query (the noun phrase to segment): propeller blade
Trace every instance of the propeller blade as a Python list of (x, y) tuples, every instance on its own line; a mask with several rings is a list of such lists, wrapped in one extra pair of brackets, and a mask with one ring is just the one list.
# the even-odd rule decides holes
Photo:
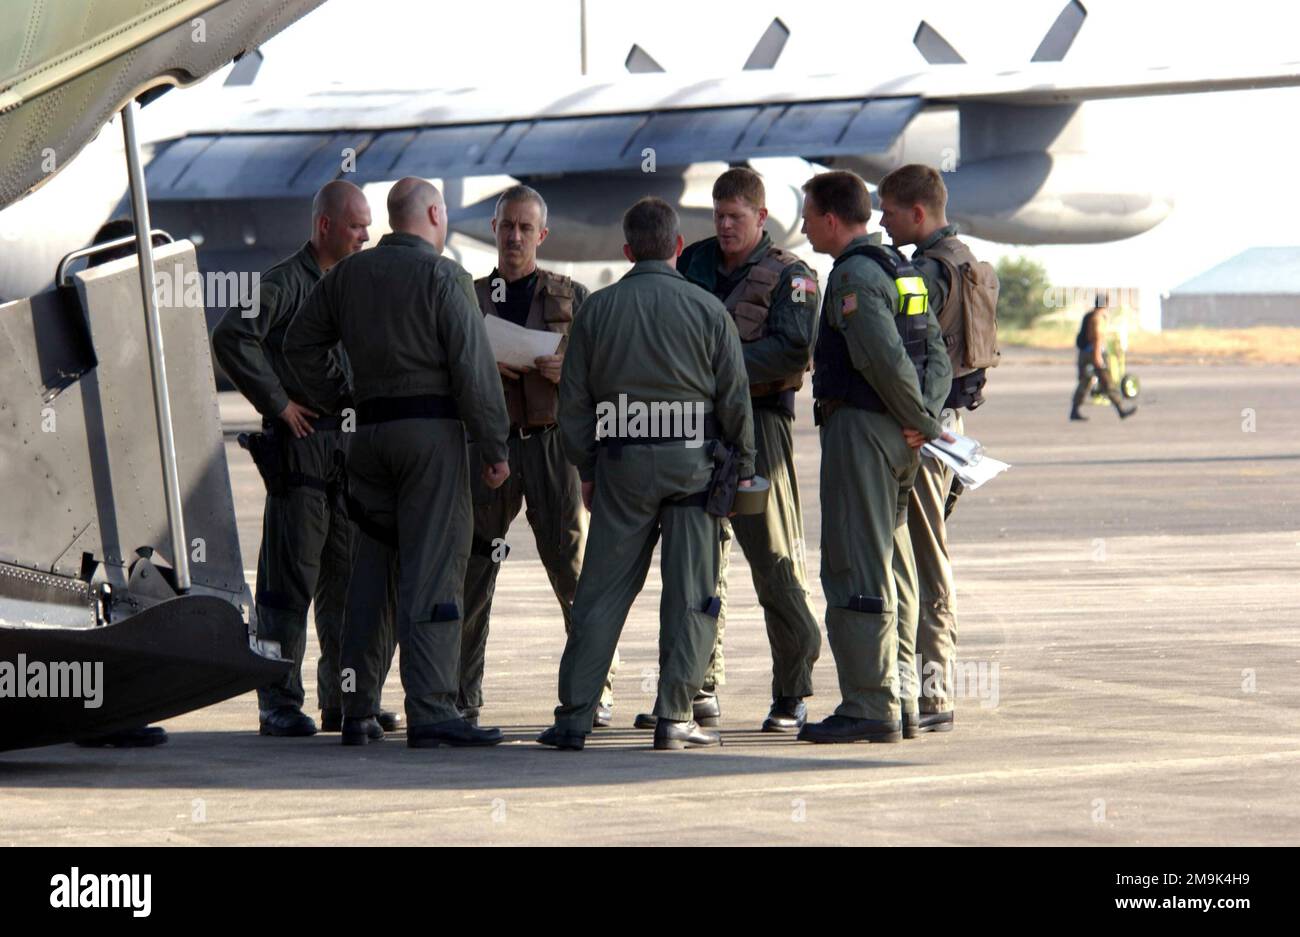
[(919, 25), (912, 42), (928, 63), (933, 65), (946, 64), (964, 64), (965, 60), (936, 30), (923, 20)]
[(240, 86), (251, 85), (264, 60), (264, 56), (257, 48), (238, 57), (234, 66), (224, 83), (224, 86)]
[(661, 73), (665, 70), (643, 49), (635, 43), (631, 48), (625, 60), (625, 67), (629, 73)]
[(1070, 0), (1049, 29), (1031, 59), (1034, 62), (1061, 62), (1070, 48), (1087, 15), (1087, 11), (1079, 0)]
[(790, 34), (788, 27), (778, 18), (774, 18), (751, 52), (743, 67), (744, 70), (765, 70), (773, 68), (782, 53)]

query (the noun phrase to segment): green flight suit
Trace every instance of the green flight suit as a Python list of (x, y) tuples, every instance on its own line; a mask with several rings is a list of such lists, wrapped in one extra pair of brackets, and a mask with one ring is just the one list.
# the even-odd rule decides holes
[[(476, 480), (473, 485), (474, 543), (469, 559), (464, 591), (465, 613), (461, 655), (460, 707), (474, 714), (483, 707), (482, 685), (492, 603), (498, 573), (505, 559), (502, 547), (511, 524), (527, 501), (526, 517), (532, 529), (538, 553), (561, 609), (566, 635), (570, 629), (572, 605), (581, 568), (587, 525), (577, 472), (566, 458), (553, 420), (548, 412), (540, 425), (527, 414), (556, 410), (559, 386), (502, 377), (503, 389), (529, 395), (518, 416), (513, 418), (508, 442), (511, 476), (495, 491)], [(530, 305), (530, 327), (564, 326), (546, 320), (545, 313), (556, 306), (545, 297), (552, 276), (536, 283)], [(479, 305), (484, 315), (498, 315), (492, 298), (494, 273), (475, 282)], [(571, 281), (572, 305), (567, 314), (575, 316), (590, 293), (584, 285)], [(612, 682), (617, 665), (617, 651), (602, 694), (602, 705), (612, 705)], [(545, 393), (550, 399), (549, 407), (531, 397)], [(470, 447), (471, 465), (478, 460), (475, 446)]]
[[(915, 601), (915, 570), (906, 524), (907, 498), (919, 465), (919, 455), (906, 444), (901, 428), (915, 428), (931, 439), (942, 433), (931, 400), (946, 398), (952, 370), (934, 314), (927, 311), (927, 356), (923, 394), (894, 322), (900, 299), (893, 280), (873, 259), (852, 255), (833, 269), (824, 294), (825, 326), (843, 335), (852, 367), (871, 386), (887, 409), (882, 413), (841, 402), (827, 413), (827, 401), (815, 385), (821, 412), (822, 585), (827, 602), (826, 627), (843, 697), (837, 715), (897, 722), (902, 711), (916, 711), (913, 614), (899, 608)], [(865, 235), (849, 243), (845, 252), (871, 242)]]
[[(820, 628), (808, 594), (803, 525), (793, 454), (794, 387), (779, 392), (773, 387), (783, 383), (797, 386), (810, 361), (817, 316), (816, 275), (804, 262), (786, 263), (767, 291), (768, 312), (763, 326), (742, 333), (742, 346), (750, 389), (755, 428), (756, 472), (771, 482), (766, 511), (763, 515), (738, 516), (725, 523), (717, 639), (704, 689), (708, 691), (725, 683), (724, 639), (731, 527), (750, 565), (754, 588), (763, 611), (773, 662), (772, 697), (802, 697), (812, 696), (812, 669), (821, 652)], [(752, 316), (756, 305), (744, 301), (744, 282), (773, 249), (770, 237), (764, 232), (752, 254), (733, 271), (727, 274), (716, 236), (688, 246), (678, 260), (678, 268), (687, 278), (722, 299), (741, 328), (739, 315)], [(733, 307), (744, 304), (740, 313)]]
[[(343, 630), (345, 601), (351, 566), (352, 535), (342, 498), (343, 477), (341, 465), (348, 443), (334, 420), (299, 440), (278, 417), (291, 399), (303, 404), (305, 396), (283, 356), (282, 346), (286, 329), (322, 275), (310, 243), (260, 276), (257, 303), (250, 316), (239, 305), (227, 311), (212, 334), (214, 356), (234, 384), (262, 415), (264, 431), (273, 436), (281, 483), (266, 494), (255, 598), (259, 637), (279, 642), (282, 654), (295, 662), (293, 670), (279, 682), (258, 689), (259, 709), (265, 713), (281, 707), (301, 708), (304, 702), (301, 668), (305, 654), (308, 607), (314, 602), (316, 629), (321, 651), (317, 671), (317, 696), (321, 709), (340, 708), (339, 656)], [(341, 358), (331, 364), (342, 372)]]
[[(396, 627), (408, 723), (414, 728), (459, 718), (457, 703), (464, 577), (472, 538), (469, 474), (482, 466), (468, 466), (465, 431), (472, 433), (485, 464), (505, 461), (508, 423), (499, 379), (469, 275), (455, 262), (440, 256), (432, 244), (411, 233), (387, 234), (376, 247), (347, 258), (323, 279), (294, 322), (285, 340), (285, 353), (312, 400), (335, 405), (345, 390), (327, 371), (328, 350), (341, 341), (352, 366), (357, 423), (348, 463), (350, 492), (360, 509), (358, 558), (347, 601), (349, 627), (379, 628), (391, 603), (384, 566), (397, 577)], [(359, 684), (356, 693), (344, 695), (344, 715), (371, 716), (375, 689)], [(364, 672), (345, 657), (344, 668)]]
[[(712, 445), (704, 441), (704, 427), (677, 422), (675, 433), (637, 422), (646, 405), (680, 405), (679, 413), (712, 413), (720, 438), (738, 449), (741, 478), (754, 474), (753, 427), (743, 355), (734, 323), (720, 301), (686, 281), (668, 261), (640, 261), (618, 282), (591, 295), (573, 326), (560, 385), (560, 428), (565, 451), (584, 482), (595, 482), (588, 546), (572, 614), (572, 625), (561, 662), (556, 727), (566, 732), (587, 734), (630, 606), (644, 583), (654, 548), (662, 533), (659, 680), (655, 715), (677, 722), (692, 719), (692, 699), (702, 686), (716, 637), (721, 521), (696, 502), (673, 504), (706, 492), (713, 469)], [(683, 436), (686, 440), (638, 443), (637, 438)], [(619, 440), (597, 443), (597, 431)], [(627, 422), (613, 419), (620, 410)]]
[[(917, 672), (921, 685), (919, 708), (924, 713), (946, 712), (953, 710), (953, 671), (956, 661), (957, 628), (954, 584), (948, 545), (944, 512), (955, 475), (949, 467), (934, 458), (923, 456), (915, 484), (909, 496), (908, 527), (916, 565), (917, 603), (916, 646)], [(911, 260), (926, 281), (931, 309), (936, 313), (943, 308), (951, 286), (946, 268), (936, 260), (926, 258), (925, 251), (945, 238), (957, 236), (957, 225), (948, 225), (934, 232), (915, 247)], [(941, 417), (945, 429), (958, 434), (965, 432), (962, 410), (943, 409)]]

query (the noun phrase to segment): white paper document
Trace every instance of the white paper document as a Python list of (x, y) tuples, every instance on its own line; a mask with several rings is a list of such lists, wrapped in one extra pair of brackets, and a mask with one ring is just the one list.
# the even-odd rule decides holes
[(562, 337), (562, 333), (524, 328), (495, 315), (484, 316), (484, 321), (495, 360), (515, 369), (536, 369), (535, 358), (555, 354)]
[(968, 490), (974, 490), (1010, 467), (1010, 465), (985, 455), (982, 446), (973, 438), (953, 433), (956, 441), (952, 443), (939, 439), (926, 443), (921, 449), (922, 454), (936, 459), (950, 467)]

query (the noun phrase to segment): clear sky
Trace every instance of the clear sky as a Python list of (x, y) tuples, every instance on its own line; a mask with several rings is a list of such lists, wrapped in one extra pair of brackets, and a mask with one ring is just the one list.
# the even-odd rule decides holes
[[(1153, 307), (1156, 296), (1248, 246), (1298, 244), (1294, 171), (1300, 148), (1300, 89), (1095, 102), (1088, 105), (1090, 152), (1132, 163), (1136, 171), (1153, 172), (1175, 197), (1175, 214), (1148, 234), (1114, 244), (1024, 249), (1046, 264), (1056, 283), (1141, 287), (1144, 307)], [(635, 5), (624, 0), (588, 0), (588, 73), (617, 78), (630, 44), (640, 42), (668, 71), (711, 76), (737, 70), (772, 17), (780, 15), (792, 33), (777, 69), (791, 73), (843, 71), (888, 76), (926, 67), (910, 41), (919, 19), (926, 18), (971, 63), (999, 66), (1026, 63), (1065, 0), (1007, 0), (978, 4), (948, 0), (913, 3), (753, 0), (743, 4), (680, 0)], [(331, 0), (266, 46), (267, 62), (257, 80), (317, 87), (335, 83), (427, 87), (526, 84), (541, 77), (580, 74), (579, 0), (482, 0), (475, 4), (434, 0)], [(1300, 57), (1300, 4), (1273, 0), (1182, 0), (1085, 0), (1089, 15), (1066, 61), (1093, 65), (1102, 72), (1116, 65), (1283, 63)], [(984, 244), (978, 249), (991, 259), (1019, 248)]]

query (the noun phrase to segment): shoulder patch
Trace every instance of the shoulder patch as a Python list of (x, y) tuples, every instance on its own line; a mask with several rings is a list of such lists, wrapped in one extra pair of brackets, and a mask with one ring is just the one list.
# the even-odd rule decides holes
[(855, 313), (858, 307), (856, 292), (850, 292), (843, 297), (841, 304), (841, 315), (847, 318)]

